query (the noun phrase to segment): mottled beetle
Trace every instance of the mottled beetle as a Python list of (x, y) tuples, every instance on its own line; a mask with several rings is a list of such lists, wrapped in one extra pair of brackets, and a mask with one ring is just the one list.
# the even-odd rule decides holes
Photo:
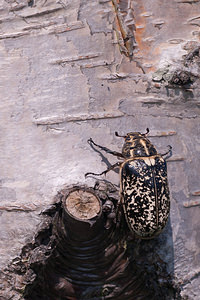
[(172, 147), (168, 145), (169, 149), (165, 154), (159, 154), (153, 144), (146, 137), (150, 130), (147, 127), (147, 131), (144, 135), (138, 132), (132, 132), (128, 133), (124, 136), (120, 136), (116, 131), (115, 134), (116, 136), (125, 138), (125, 142), (122, 149), (122, 153), (115, 152), (105, 147), (98, 145), (91, 139), (88, 140), (89, 143), (94, 145), (108, 153), (124, 159), (124, 161), (116, 163), (100, 174), (90, 173), (86, 173), (85, 176), (90, 175), (102, 175), (115, 168), (120, 166), (120, 187), (121, 201), (127, 223), (131, 231), (141, 238), (146, 239), (152, 238), (160, 233), (165, 226), (169, 215), (170, 205), (169, 191), (167, 177), (167, 168), (165, 159), (163, 157), (171, 151)]

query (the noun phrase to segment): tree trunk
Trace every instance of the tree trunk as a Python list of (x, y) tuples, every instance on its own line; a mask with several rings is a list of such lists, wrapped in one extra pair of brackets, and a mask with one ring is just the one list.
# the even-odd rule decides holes
[[(1, 141), (0, 154), (1, 165), (0, 212), (0, 255), (1, 277), (0, 298), (20, 300), (25, 291), (28, 296), (29, 289), (38, 295), (46, 293), (46, 286), (56, 295), (56, 282), (48, 279), (57, 268), (63, 270), (59, 276), (57, 291), (66, 288), (67, 283), (63, 283), (66, 264), (73, 263), (73, 268), (67, 267), (68, 277), (78, 272), (73, 260), (63, 258), (62, 246), (68, 256), (77, 255), (66, 252), (70, 249), (69, 233), (74, 240), (76, 231), (67, 229), (65, 206), (58, 198), (48, 213), (40, 213), (48, 210), (57, 191), (67, 191), (69, 186), (94, 186), (95, 178), (85, 178), (84, 174), (88, 172), (99, 173), (117, 162), (109, 154), (94, 152), (86, 142), (90, 138), (114, 151), (121, 152), (122, 142), (113, 135), (116, 130), (122, 135), (133, 131), (144, 132), (146, 128), (150, 129), (149, 137), (160, 153), (165, 153), (168, 145), (172, 146), (173, 155), (168, 160), (168, 175), (171, 199), (170, 219), (166, 228), (159, 237), (152, 241), (126, 240), (126, 229), (115, 228), (115, 209), (108, 214), (100, 209), (96, 236), (99, 240), (100, 262), (104, 266), (105, 253), (103, 237), (112, 250), (117, 245), (120, 269), (122, 258), (131, 262), (122, 267), (125, 282), (131, 282), (129, 287), (137, 294), (126, 270), (132, 269), (137, 279), (144, 275), (143, 288), (146, 293), (145, 283), (157, 299), (167, 299), (163, 294), (168, 295), (169, 290), (161, 272), (181, 287), (181, 296), (193, 300), (199, 300), (199, 228), (200, 180), (199, 176), (200, 162), (199, 130), (200, 60), (199, 50), (200, 0), (165, 1), (157, 0), (76, 0), (72, 1), (62, 0), (7, 0), (0, 3), (0, 70), (1, 76), (0, 93), (1, 97), (0, 118)], [(73, 286), (70, 280), (68, 288), (72, 296), (77, 293), (83, 297), (89, 292), (100, 293), (103, 285), (95, 284), (95, 290), (89, 291), (81, 284)], [(77, 238), (84, 238), (87, 231), (87, 241), (81, 241), (77, 251), (81, 250), (82, 242), (88, 243), (95, 227), (81, 219), (81, 234), (77, 233)], [(105, 295), (119, 294), (105, 276), (106, 287), (102, 290)], [(117, 171), (106, 174), (107, 181), (119, 186), (119, 175)], [(93, 191), (104, 205), (106, 194), (103, 187), (101, 192)], [(87, 275), (103, 277), (102, 273), (97, 275), (90, 266), (91, 272), (85, 272), (86, 282), (90, 282)], [(112, 259), (107, 268), (97, 268), (97, 272), (107, 272), (114, 267)], [(122, 290), (125, 284), (121, 278), (113, 284)], [(172, 287), (171, 300), (175, 293)], [(33, 285), (38, 286), (37, 294)], [(112, 203), (113, 195), (108, 196)], [(123, 248), (121, 241), (127, 246)]]

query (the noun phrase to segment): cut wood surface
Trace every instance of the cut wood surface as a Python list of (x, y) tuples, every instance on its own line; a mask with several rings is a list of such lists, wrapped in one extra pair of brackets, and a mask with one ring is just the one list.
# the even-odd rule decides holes
[(85, 220), (91, 219), (97, 216), (101, 211), (101, 207), (99, 199), (91, 192), (79, 189), (76, 190), (71, 192), (66, 198), (64, 203), (67, 211), (71, 216), (78, 219)]

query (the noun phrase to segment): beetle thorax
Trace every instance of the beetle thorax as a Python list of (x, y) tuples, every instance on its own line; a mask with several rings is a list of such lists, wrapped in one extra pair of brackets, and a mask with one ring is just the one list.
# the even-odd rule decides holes
[(132, 132), (134, 133), (128, 133), (125, 138), (125, 142), (122, 149), (122, 154), (123, 154), (125, 158), (144, 157), (152, 156), (157, 154), (157, 152), (155, 148), (149, 140), (143, 134), (136, 132)]

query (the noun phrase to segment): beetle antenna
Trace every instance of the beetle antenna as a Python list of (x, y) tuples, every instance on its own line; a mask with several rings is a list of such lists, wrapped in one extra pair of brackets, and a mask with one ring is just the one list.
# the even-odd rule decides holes
[(117, 133), (119, 132), (115, 132), (115, 134), (117, 137), (121, 137), (125, 138), (127, 136), (122, 136)]
[(142, 134), (145, 136), (149, 133), (149, 128), (146, 128), (146, 133)]

